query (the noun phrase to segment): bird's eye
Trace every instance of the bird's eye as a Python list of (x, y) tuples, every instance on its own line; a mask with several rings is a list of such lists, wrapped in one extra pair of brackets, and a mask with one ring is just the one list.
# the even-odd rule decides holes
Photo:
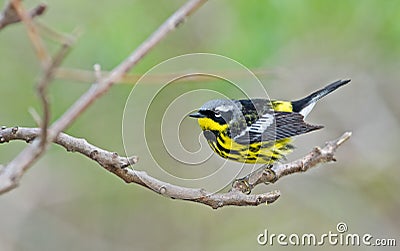
[(215, 116), (217, 118), (221, 117), (221, 115), (218, 111), (217, 113), (216, 111)]

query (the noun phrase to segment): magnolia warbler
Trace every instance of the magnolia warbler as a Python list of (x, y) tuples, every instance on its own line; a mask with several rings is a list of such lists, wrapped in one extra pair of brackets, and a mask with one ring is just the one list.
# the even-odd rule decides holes
[(293, 150), (293, 145), (291, 145), (291, 137), (299, 135), (323, 128), (323, 126), (307, 124), (304, 119), (310, 112), (318, 100), (342, 86), (350, 82), (350, 80), (338, 80), (322, 89), (318, 90), (306, 97), (295, 101), (288, 101), (260, 99), (226, 100), (220, 99), (207, 101), (197, 112), (188, 116), (198, 119), (198, 122), (208, 143), (214, 152), (224, 158), (244, 163), (271, 164), (276, 161), (280, 160)]

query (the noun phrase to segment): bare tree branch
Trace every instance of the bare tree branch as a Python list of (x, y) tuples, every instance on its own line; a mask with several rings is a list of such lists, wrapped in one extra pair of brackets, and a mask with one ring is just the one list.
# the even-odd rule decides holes
[[(20, 16), (17, 14), (15, 9), (11, 3), (10, 1), (6, 1), (6, 3), (3, 9), (0, 14), (0, 30), (7, 26), (8, 25), (20, 22), (21, 20)], [(29, 11), (29, 17), (32, 19), (43, 14), (45, 11), (47, 7), (44, 3), (42, 3), (37, 6)]]
[[(272, 203), (278, 199), (280, 195), (280, 191), (272, 191), (265, 193), (250, 195), (242, 192), (247, 192), (244, 185), (246, 181), (253, 188), (257, 185), (267, 182), (274, 182), (287, 175), (299, 172), (304, 172), (320, 163), (333, 161), (335, 150), (341, 145), (350, 137), (351, 133), (345, 133), (338, 139), (328, 142), (322, 149), (316, 148), (304, 157), (298, 160), (285, 164), (277, 164), (270, 169), (262, 169), (249, 175), (244, 179), (234, 182), (233, 187), (228, 193), (210, 193), (203, 189), (197, 189), (182, 187), (167, 183), (156, 179), (150, 176), (144, 171), (136, 171), (132, 169), (125, 168), (137, 162), (137, 156), (126, 157), (122, 157), (115, 153), (104, 150), (89, 143), (84, 139), (75, 138), (64, 133), (60, 133), (53, 142), (62, 146), (68, 151), (80, 153), (95, 161), (105, 169), (119, 177), (127, 183), (136, 183), (164, 196), (171, 198), (191, 201), (204, 204), (216, 209), (222, 207), (231, 205), (238, 206), (256, 206), (266, 203)], [(0, 131), (0, 144), (14, 140), (21, 140), (30, 142), (40, 135), (40, 129), (36, 128), (20, 128), (16, 127), (10, 128), (3, 127)]]
[[(113, 70), (109, 76), (96, 83), (73, 104), (57, 121), (52, 124), (47, 132), (48, 136), (46, 142), (54, 141), (57, 138), (58, 134), (74, 122), (77, 117), (83, 112), (97, 99), (107, 92), (109, 88), (134, 66), (169, 33), (179, 26), (183, 21), (200, 7), (207, 0), (190, 0), (179, 9), (169, 18), (147, 39), (135, 50), (119, 65)], [(10, 190), (16, 187), (21, 177), (26, 171), (45, 151), (45, 147), (41, 147), (41, 140), (37, 138), (10, 162), (1, 168), (0, 173), (0, 194)], [(12, 0), (15, 8), (18, 10), (18, 5), (20, 0)]]

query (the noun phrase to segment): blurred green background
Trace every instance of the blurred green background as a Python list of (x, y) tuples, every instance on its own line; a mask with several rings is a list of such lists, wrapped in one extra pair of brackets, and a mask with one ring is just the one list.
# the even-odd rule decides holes
[[(300, 98), (334, 80), (342, 78), (352, 78), (351, 84), (337, 91), (318, 104), (308, 121), (326, 126), (324, 130), (300, 137), (296, 141), (297, 151), (289, 156), (289, 160), (302, 156), (312, 148), (351, 130), (354, 136), (337, 151), (337, 163), (328, 164), (305, 173), (284, 178), (274, 185), (257, 187), (256, 192), (280, 189), (282, 197), (272, 205), (246, 208), (228, 207), (217, 210), (198, 204), (165, 198), (136, 185), (128, 185), (79, 154), (68, 153), (58, 146), (52, 146), (48, 153), (30, 169), (17, 189), (0, 196), (0, 250), (228, 250), (282, 248), (257, 245), (256, 237), (266, 229), (271, 233), (312, 233), (319, 234), (335, 231), (337, 222), (346, 222), (350, 233), (369, 233), (377, 238), (400, 238), (399, 162), (400, 135), (399, 131), (400, 103), (398, 97), (400, 90), (400, 1), (394, 0), (323, 0), (227, 1), (209, 1), (182, 26), (170, 35), (135, 67), (132, 73), (142, 74), (155, 65), (171, 57), (194, 52), (209, 52), (223, 55), (238, 61), (251, 69), (263, 69), (269, 73), (258, 75), (271, 97), (287, 99)], [(59, 31), (70, 32), (78, 26), (83, 32), (67, 59), (63, 62), (64, 67), (90, 70), (96, 62), (105, 70), (110, 70), (120, 62), (185, 1), (96, 1), (48, 1), (49, 9), (40, 21)], [(0, 124), (10, 126), (35, 126), (27, 108), (41, 109), (33, 86), (41, 71), (23, 25), (12, 25), (0, 31)], [(121, 122), (124, 106), (132, 86), (125, 84), (115, 86), (65, 131), (76, 137), (83, 137), (95, 145), (124, 154), (121, 133)], [(90, 85), (76, 81), (56, 79), (50, 89), (53, 120), (63, 113)], [(0, 145), (0, 163), (8, 163), (25, 145), (22, 141)], [(198, 136), (199, 130), (195, 121), (185, 123), (192, 128), (184, 133), (184, 137)], [(210, 86), (213, 82), (194, 84), (188, 81), (178, 88), (194, 89)], [(137, 166), (141, 170), (154, 163), (145, 158)], [(57, 47), (56, 43), (46, 38), (46, 45), (54, 52)], [(33, 6), (40, 1), (24, 1), (26, 5)], [(341, 247), (326, 245), (326, 249), (336, 250)], [(137, 142), (137, 147), (144, 146), (144, 142)]]

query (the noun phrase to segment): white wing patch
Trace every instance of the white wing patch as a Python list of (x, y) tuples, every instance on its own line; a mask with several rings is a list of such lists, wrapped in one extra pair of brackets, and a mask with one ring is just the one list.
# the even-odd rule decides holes
[(315, 105), (316, 103), (316, 101), (312, 103), (303, 108), (299, 113), (302, 115), (303, 115), (304, 118), (309, 114)]
[(274, 123), (274, 115), (272, 114), (267, 113), (267, 114), (262, 115), (261, 118), (260, 118), (248, 128), (248, 131), (255, 133), (260, 133), (260, 134), (264, 133), (269, 126)]

